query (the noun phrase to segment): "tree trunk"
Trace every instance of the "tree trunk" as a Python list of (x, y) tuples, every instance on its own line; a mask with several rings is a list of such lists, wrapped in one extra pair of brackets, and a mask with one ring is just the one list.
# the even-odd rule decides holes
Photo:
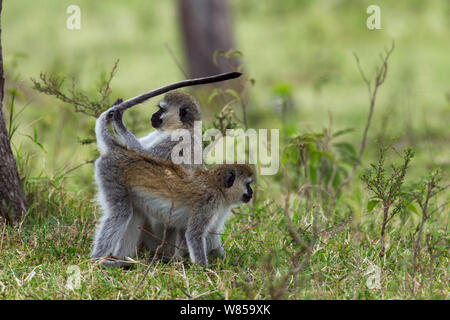
[(9, 223), (14, 223), (21, 215), (25, 213), (28, 207), (27, 203), (21, 184), (14, 157), (13, 156), (10, 144), (8, 132), (6, 128), (2, 111), (2, 106), (4, 91), (4, 78), (2, 52), (1, 41), (1, 20), (2, 0), (0, 0), (0, 217), (4, 218)]
[[(188, 72), (190, 77), (200, 77), (230, 71), (230, 67), (223, 57), (217, 57), (218, 67), (213, 63), (213, 55), (216, 50), (223, 50), (227, 51), (233, 47), (233, 40), (227, 0), (179, 0), (179, 17), (185, 52), (188, 65)], [(237, 60), (235, 60), (230, 62), (236, 67)]]

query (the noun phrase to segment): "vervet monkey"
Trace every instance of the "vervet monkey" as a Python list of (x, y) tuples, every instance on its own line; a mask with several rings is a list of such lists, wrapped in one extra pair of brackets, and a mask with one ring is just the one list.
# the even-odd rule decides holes
[[(99, 190), (99, 200), (104, 212), (96, 232), (91, 258), (99, 258), (112, 255), (120, 259), (132, 255), (140, 237), (140, 232), (137, 227), (142, 224), (148, 216), (175, 229), (176, 235), (177, 255), (183, 256), (182, 248), (187, 247), (191, 261), (203, 266), (208, 265), (206, 243), (206, 238), (210, 230), (220, 230), (231, 207), (248, 202), (253, 197), (250, 185), (253, 180), (253, 169), (245, 164), (221, 165), (209, 170), (201, 168), (189, 170), (165, 160), (144, 154), (138, 151), (130, 150), (123, 146), (110, 135), (108, 126), (117, 111), (114, 106), (98, 118), (95, 130), (100, 157), (95, 164), (95, 177)], [(133, 210), (136, 201), (150, 209), (145, 211)]]
[[(172, 133), (179, 129), (184, 129), (190, 132), (191, 141), (188, 142), (191, 150), (191, 161), (187, 164), (180, 164), (187, 169), (194, 169), (205, 166), (201, 163), (194, 163), (194, 156), (193, 152), (194, 148), (201, 148), (201, 139), (197, 142), (194, 138), (194, 121), (201, 121), (201, 112), (198, 104), (193, 97), (182, 91), (174, 91), (166, 94), (158, 106), (159, 110), (152, 115), (151, 119), (151, 123), (155, 130), (143, 138), (137, 139), (125, 126), (122, 119), (123, 111), (119, 110), (113, 113), (113, 117), (112, 121), (116, 139), (124, 146), (149, 155), (154, 156), (171, 161), (172, 150), (180, 141), (172, 141)], [(143, 225), (144, 229), (149, 231), (154, 237), (150, 235), (143, 234), (141, 239), (143, 244), (150, 250), (154, 252), (159, 245), (164, 232), (164, 224), (152, 219), (150, 215)], [(167, 244), (159, 251), (163, 256), (171, 256), (173, 253), (176, 234), (171, 228), (166, 233)], [(223, 250), (221, 246), (211, 249), (211, 245), (221, 240), (217, 232), (213, 231), (207, 238), (207, 243), (208, 251), (217, 256), (223, 256)], [(138, 198), (133, 206), (134, 211), (156, 210), (146, 206), (145, 201), (140, 202)], [(114, 105), (120, 104), (123, 100), (117, 100)]]
[[(122, 121), (122, 117), (123, 111), (114, 112), (114, 117), (112, 122), (116, 138), (118, 142), (130, 149), (134, 149), (138, 151), (170, 161), (173, 148), (180, 142), (178, 141), (172, 141), (172, 134), (175, 130), (184, 129), (190, 131), (191, 135), (191, 151), (195, 147), (194, 134), (194, 121), (201, 121), (201, 112), (198, 104), (192, 96), (182, 91), (174, 91), (166, 94), (158, 106), (159, 110), (152, 115), (151, 119), (151, 123), (155, 130), (146, 136), (138, 139), (125, 127)], [(188, 164), (182, 164), (186, 168), (193, 169), (204, 165), (201, 163), (195, 164), (192, 151), (192, 161)], [(123, 101), (118, 100), (115, 105)]]

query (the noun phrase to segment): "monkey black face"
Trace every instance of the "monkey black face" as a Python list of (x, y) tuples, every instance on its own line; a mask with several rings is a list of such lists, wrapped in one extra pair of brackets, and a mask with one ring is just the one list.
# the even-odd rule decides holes
[(162, 117), (162, 113), (163, 115), (164, 111), (161, 107), (159, 110), (152, 115), (151, 119), (152, 127), (156, 128), (154, 129), (160, 128), (163, 122)]
[(247, 183), (246, 186), (246, 191), (243, 195), (242, 197), (242, 201), (245, 203), (247, 203), (251, 200), (253, 193), (253, 191), (251, 187), (250, 188), (250, 183)]

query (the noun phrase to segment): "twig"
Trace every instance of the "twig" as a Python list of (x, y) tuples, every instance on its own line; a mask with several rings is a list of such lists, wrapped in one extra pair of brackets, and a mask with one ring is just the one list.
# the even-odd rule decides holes
[(234, 234), (232, 231), (231, 230), (229, 234), (219, 233), (209, 232), (209, 234), (223, 235), (227, 235), (227, 237), (225, 241), (224, 241), (222, 245), (224, 248), (233, 235), (236, 236), (243, 234), (253, 229), (257, 226), (257, 223), (254, 224), (245, 226), (240, 232)]
[(433, 254), (433, 248), (434, 246), (438, 241), (433, 242), (433, 238), (434, 238), (432, 234), (428, 234), (426, 238), (426, 242), (430, 259), (428, 274), (429, 272), (429, 291), (430, 297), (432, 296), (433, 282), (433, 269), (434, 271), (433, 265), (434, 261), (438, 256), (437, 254)]
[(117, 71), (118, 64), (120, 60), (118, 59), (117, 59), (110, 73), (108, 80), (106, 82), (105, 87), (102, 91), (100, 88), (100, 93), (102, 96), (101, 104), (105, 103), (106, 98), (108, 97), (111, 92), (110, 85), (111, 82)]
[[(429, 212), (429, 208), (430, 200), (440, 192), (446, 189), (446, 187), (440, 187), (438, 184), (441, 178), (436, 174), (432, 174), (431, 180), (421, 187), (415, 197), (418, 204), (421, 209), (422, 215), (421, 221), (417, 233), (417, 237), (415, 241), (413, 252), (412, 263), (412, 292), (414, 295), (415, 284), (414, 280), (418, 269), (417, 261), (417, 257), (419, 253), (420, 249), (420, 245), (421, 237), (426, 222), (430, 219), (434, 212), (440, 208), (445, 207), (448, 202), (437, 208), (431, 212)], [(426, 192), (425, 201), (422, 197), (422, 196), (426, 187)]]
[[(147, 230), (139, 226), (138, 225), (138, 229), (147, 235), (157, 240), (162, 242), (163, 240), (163, 239), (159, 237)], [(166, 241), (165, 243), (171, 246), (180, 250), (185, 250), (188, 248), (181, 248), (178, 246), (170, 242), (168, 242)]]
[(414, 295), (414, 292), (415, 285), (414, 281), (417, 270), (417, 257), (420, 247), (420, 242), (423, 229), (426, 221), (428, 220), (429, 216), (427, 213), (428, 209), (428, 204), (431, 197), (431, 193), (433, 186), (429, 184), (427, 186), (427, 191), (425, 203), (421, 203), (419, 200), (419, 206), (421, 207), (422, 211), (422, 217), (417, 236), (414, 247), (413, 257), (412, 259), (413, 269), (412, 280), (413, 278), (412, 285), (412, 291)]
[[(329, 231), (324, 230), (320, 232), (319, 231), (319, 235), (329, 236), (330, 235), (334, 234), (342, 230), (349, 222), (353, 220), (353, 218), (351, 215), (350, 217), (338, 226), (333, 229)], [(330, 229), (329, 227), (328, 229)]]
[[(108, 77), (98, 90), (101, 99), (90, 99), (87, 95), (76, 89), (75, 80), (72, 78), (72, 86), (69, 90), (69, 94), (65, 94), (61, 88), (63, 84), (64, 80), (54, 76), (43, 73), (40, 74), (40, 81), (31, 78), (34, 89), (45, 94), (54, 96), (58, 99), (62, 101), (73, 105), (76, 112), (80, 112), (97, 118), (103, 111), (110, 107), (110, 103), (107, 100), (111, 93), (110, 84), (113, 78), (116, 73), (119, 60), (116, 61)], [(240, 77), (243, 74), (239, 72), (230, 72), (212, 76), (193, 79), (189, 79), (171, 84), (148, 92), (127, 100), (115, 106), (116, 110), (123, 111), (137, 104), (139, 104), (153, 97), (169, 91), (184, 87), (211, 83), (223, 81)]]
[(356, 53), (354, 54), (359, 72), (368, 89), (370, 102), (369, 111), (363, 135), (361, 142), (359, 153), (354, 162), (349, 175), (347, 177), (337, 188), (335, 193), (338, 194), (341, 189), (350, 182), (354, 174), (364, 152), (366, 147), (368, 131), (370, 127), (371, 122), (375, 105), (378, 88), (384, 83), (387, 74), (388, 66), (387, 62), (395, 46), (393, 41), (390, 49), (385, 49), (385, 57), (381, 56), (382, 60), (382, 64), (380, 68), (377, 68), (377, 73), (375, 79), (375, 83), (373, 89), (370, 81), (368, 80), (363, 71), (358, 57)]
[(187, 72), (184, 70), (181, 64), (178, 60), (173, 52), (169, 46), (167, 42), (164, 44), (167, 50), (171, 56), (178, 68), (184, 76), (186, 78), (188, 78)]

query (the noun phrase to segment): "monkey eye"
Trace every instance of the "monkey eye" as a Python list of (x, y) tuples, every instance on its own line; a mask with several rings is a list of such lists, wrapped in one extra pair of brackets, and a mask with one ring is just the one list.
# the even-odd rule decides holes
[(229, 171), (226, 173), (225, 180), (225, 187), (228, 188), (232, 187), (234, 183), (235, 179), (235, 173), (233, 171)]
[(185, 118), (189, 111), (189, 109), (187, 108), (181, 108), (180, 111), (180, 117), (181, 119)]

